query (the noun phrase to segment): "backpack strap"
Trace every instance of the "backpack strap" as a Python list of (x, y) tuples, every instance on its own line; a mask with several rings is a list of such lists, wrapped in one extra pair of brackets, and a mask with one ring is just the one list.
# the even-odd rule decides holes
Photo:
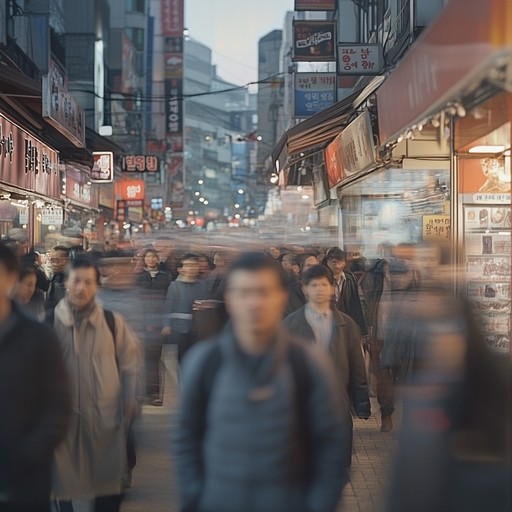
[(119, 371), (119, 367), (117, 351), (117, 344), (116, 333), (115, 318), (113, 312), (109, 310), (104, 309), (104, 316), (109, 329), (112, 335), (114, 344), (115, 356), (116, 365), (118, 369), (118, 373)]
[(116, 333), (115, 324), (115, 320), (113, 312), (109, 310), (104, 309), (104, 315), (105, 319), (113, 338), (115, 347), (117, 349)]

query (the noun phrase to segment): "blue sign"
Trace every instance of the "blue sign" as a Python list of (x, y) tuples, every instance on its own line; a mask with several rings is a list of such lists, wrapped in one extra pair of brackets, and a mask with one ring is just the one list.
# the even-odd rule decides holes
[(335, 103), (336, 99), (336, 76), (331, 73), (297, 73), (295, 76), (294, 101), (294, 116), (298, 118), (303, 118), (311, 116), (326, 109)]

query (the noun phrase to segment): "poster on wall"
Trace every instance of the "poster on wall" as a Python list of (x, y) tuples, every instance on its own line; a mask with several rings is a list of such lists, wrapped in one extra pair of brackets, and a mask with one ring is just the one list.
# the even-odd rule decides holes
[(293, 22), (293, 52), (292, 61), (302, 61), (311, 62), (316, 61), (323, 62), (336, 60), (336, 35), (335, 22), (327, 20), (314, 20), (302, 21)]
[(459, 190), (464, 196), (465, 203), (484, 204), (491, 204), (495, 203), (504, 204), (510, 204), (511, 198), (511, 156), (500, 156), (502, 157), (475, 159), (463, 159), (459, 160), (459, 175), (460, 177)]
[(443, 215), (437, 214), (435, 215), (425, 215), (422, 217), (423, 221), (423, 240), (437, 240), (446, 241), (451, 239), (451, 224), (450, 215)]
[(296, 73), (294, 77), (295, 84), (294, 89), (294, 114), (296, 118), (301, 118), (308, 117), (322, 111), (335, 103), (336, 95), (336, 75), (333, 73)]
[(325, 151), (326, 170), (329, 189), (331, 189), (337, 186), (342, 180), (344, 176), (341, 152), (341, 133), (328, 145)]

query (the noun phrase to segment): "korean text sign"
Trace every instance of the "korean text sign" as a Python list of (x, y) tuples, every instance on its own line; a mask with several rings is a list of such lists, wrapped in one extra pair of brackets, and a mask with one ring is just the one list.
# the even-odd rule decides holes
[(338, 46), (338, 73), (341, 75), (370, 75), (379, 74), (382, 68), (382, 49), (381, 45), (369, 44), (364, 45), (352, 44), (344, 44)]
[(295, 117), (307, 117), (315, 114), (334, 104), (336, 95), (336, 77), (334, 73), (295, 73), (294, 102), (295, 107), (294, 110)]

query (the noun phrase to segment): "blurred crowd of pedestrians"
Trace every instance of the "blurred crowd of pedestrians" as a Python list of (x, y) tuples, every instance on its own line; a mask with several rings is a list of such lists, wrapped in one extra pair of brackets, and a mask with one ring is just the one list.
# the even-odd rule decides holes
[(452, 295), (449, 259), (441, 247), (405, 244), (379, 247), (380, 256), (368, 262), (359, 251), (346, 252), (338, 247), (265, 247), (247, 254), (234, 247), (197, 247), (180, 242), (180, 250), (166, 237), (123, 249), (110, 246), (85, 253), (57, 245), (46, 255), (33, 251), (23, 255), (10, 243), (0, 242), (0, 511), (72, 512), (76, 500), (89, 500), (96, 512), (120, 511), (124, 489), (130, 486), (137, 456), (133, 425), (143, 406), (162, 407), (165, 376), (161, 354), (165, 344), (175, 344), (180, 365), (181, 401), (172, 438), (184, 512), (335, 512), (342, 490), (349, 480), (352, 450), (352, 416), (365, 419), (371, 416), (370, 395), (377, 394), (383, 433), (392, 431), (397, 390), (404, 406), (388, 508), (392, 512), (510, 510), (511, 404), (510, 358), (487, 350), (468, 302)]

